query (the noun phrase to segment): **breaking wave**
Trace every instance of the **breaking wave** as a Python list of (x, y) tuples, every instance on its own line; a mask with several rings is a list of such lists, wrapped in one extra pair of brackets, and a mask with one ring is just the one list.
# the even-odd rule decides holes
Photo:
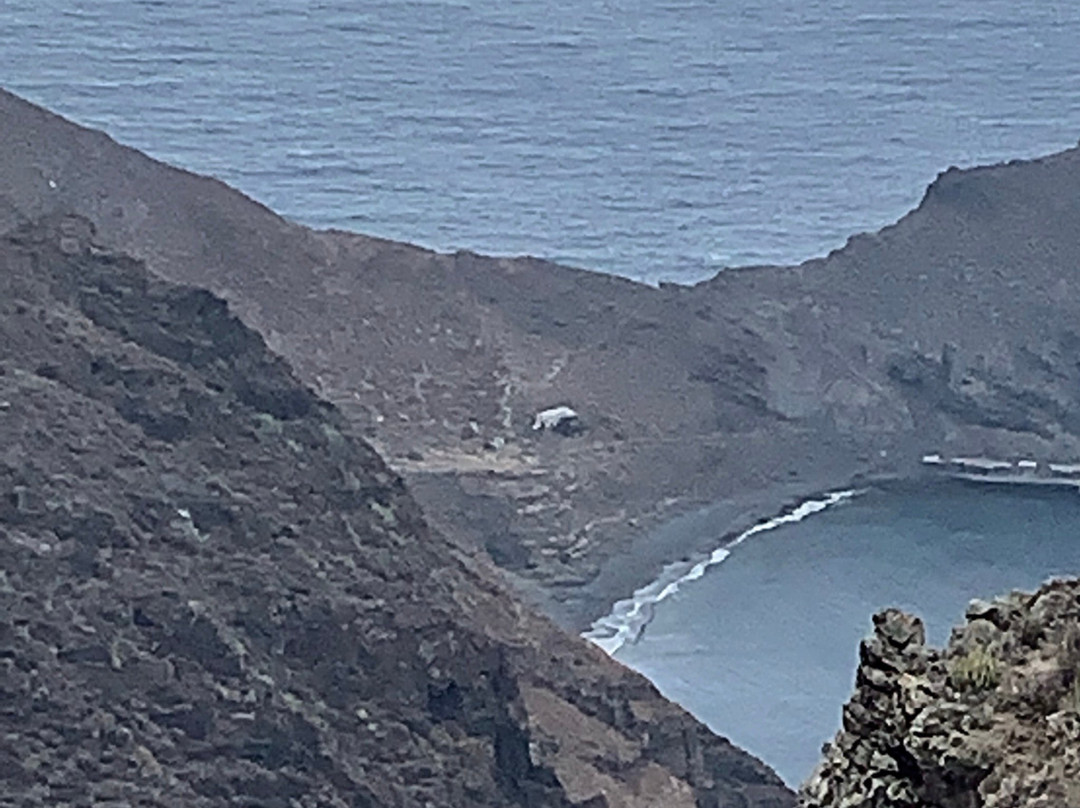
[(820, 498), (805, 501), (791, 510), (754, 525), (699, 560), (686, 560), (666, 565), (658, 578), (634, 592), (630, 598), (616, 602), (608, 614), (596, 620), (582, 636), (613, 655), (628, 642), (636, 643), (653, 616), (655, 605), (676, 593), (682, 585), (700, 579), (710, 567), (721, 563), (729, 557), (733, 549), (754, 535), (788, 524), (795, 523), (857, 495), (857, 490), (844, 490), (829, 493)]

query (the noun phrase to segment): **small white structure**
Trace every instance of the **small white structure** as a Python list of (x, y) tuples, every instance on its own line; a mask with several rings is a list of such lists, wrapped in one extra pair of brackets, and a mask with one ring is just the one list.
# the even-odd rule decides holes
[(952, 464), (958, 467), (964, 472), (979, 473), (985, 474), (990, 472), (1007, 470), (1012, 468), (1012, 463), (981, 457), (960, 457), (951, 459)]
[(1038, 465), (1037, 461), (1031, 460), (1021, 460), (1017, 462), (1017, 466), (1021, 469), (1028, 470), (1033, 470), (1037, 469)]
[(540, 411), (535, 416), (532, 426), (532, 430), (551, 430), (565, 434), (576, 430), (579, 425), (579, 414), (569, 406), (561, 405)]
[(929, 454), (922, 457), (922, 463), (929, 465), (940, 465), (944, 464), (944, 460), (940, 454)]

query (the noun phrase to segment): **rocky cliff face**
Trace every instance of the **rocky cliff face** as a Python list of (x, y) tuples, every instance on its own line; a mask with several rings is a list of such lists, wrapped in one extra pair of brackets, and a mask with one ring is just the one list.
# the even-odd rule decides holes
[(824, 761), (802, 789), (800, 804), (806, 807), (941, 808), (1015, 808), (1037, 806), (1056, 808), (1080, 805), (1080, 581), (1052, 582), (1033, 594), (1017, 592), (990, 602), (974, 601), (968, 609), (966, 623), (954, 631), (946, 649), (927, 647), (920, 620), (893, 609), (874, 616), (874, 635), (862, 644), (855, 694), (843, 711), (843, 728), (825, 752)]
[[(910, 475), (923, 453), (978, 454), (1080, 461), (1080, 369), (1071, 359), (1080, 343), (1080, 151), (990, 168), (945, 172), (932, 184), (919, 208), (889, 229), (858, 237), (833, 255), (795, 267), (728, 271), (695, 288), (654, 288), (537, 261), (440, 254), (352, 234), (312, 231), (288, 222), (218, 182), (170, 168), (0, 91), (0, 231), (51, 214), (77, 213), (95, 223), (100, 244), (142, 259), (160, 277), (210, 288), (379, 448), (406, 479), (432, 520), (462, 544), (479, 545), (526, 590), (538, 584), (550, 613), (579, 628), (688, 549), (630, 544), (650, 520), (703, 501), (732, 503), (732, 529), (774, 512), (786, 501), (871, 475)], [(576, 407), (587, 429), (582, 437), (566, 438), (530, 430), (534, 412), (561, 402)]]
[(648, 683), (514, 602), (488, 566), (429, 528), (403, 484), (338, 411), (297, 382), (287, 366), (211, 292), (156, 280), (141, 263), (96, 240), (89, 220), (60, 215), (18, 228), (0, 241), (0, 803), (13, 806), (166, 805), (352, 806), (789, 806), (794, 799), (772, 772), (660, 698)]

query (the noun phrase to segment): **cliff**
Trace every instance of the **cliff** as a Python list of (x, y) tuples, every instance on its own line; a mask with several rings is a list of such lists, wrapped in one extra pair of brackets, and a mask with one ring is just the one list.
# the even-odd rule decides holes
[(574, 806), (789, 806), (794, 799), (771, 771), (659, 697), (652, 685), (511, 599), (490, 566), (430, 529), (406, 488), (340, 412), (299, 383), (286, 365), (211, 292), (153, 278), (142, 263), (98, 241), (87, 219), (64, 214), (16, 228), (0, 242), (0, 803), (22, 806)]
[[(171, 168), (0, 91), (0, 231), (48, 215), (74, 213), (94, 222), (102, 246), (140, 258), (156, 276), (212, 289), (376, 446), (406, 479), (432, 522), (461, 545), (479, 547), (564, 625), (581, 628), (677, 556), (711, 547), (669, 547), (645, 541), (649, 524), (700, 503), (723, 503), (735, 531), (797, 498), (872, 477), (914, 475), (925, 452), (1080, 460), (1080, 367), (1070, 360), (1080, 342), (1080, 229), (1080, 150), (1001, 166), (945, 172), (931, 185), (918, 209), (880, 233), (857, 236), (842, 250), (799, 266), (727, 271), (696, 287), (650, 287), (528, 259), (490, 259), (468, 253), (446, 255), (348, 233), (316, 232), (286, 221), (219, 182)], [(569, 439), (529, 429), (536, 410), (566, 402), (581, 412), (586, 434)]]
[(823, 763), (801, 790), (800, 805), (944, 808), (1015, 808), (1037, 806), (1057, 808), (1080, 805), (1080, 581), (1051, 582), (1035, 593), (1016, 592), (990, 602), (972, 601), (963, 626), (954, 630), (946, 649), (926, 647), (920, 620), (892, 609), (874, 616), (874, 635), (862, 644), (855, 694), (843, 711), (843, 727), (826, 751)]

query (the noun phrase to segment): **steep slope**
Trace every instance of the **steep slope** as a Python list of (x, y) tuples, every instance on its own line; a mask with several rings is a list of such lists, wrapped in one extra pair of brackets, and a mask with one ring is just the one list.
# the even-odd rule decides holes
[[(698, 548), (657, 546), (640, 538), (654, 521), (699, 502), (722, 502), (735, 530), (797, 498), (869, 476), (915, 474), (925, 452), (1080, 461), (1080, 366), (1071, 359), (1080, 340), (1080, 228), (1080, 149), (1012, 165), (944, 173), (933, 183), (918, 210), (878, 234), (859, 236), (833, 255), (795, 267), (728, 271), (695, 288), (654, 288), (536, 261), (445, 255), (347, 233), (317, 233), (287, 222), (220, 183), (170, 168), (9, 95), (0, 92), (0, 229), (50, 213), (76, 213), (94, 221), (102, 244), (144, 259), (153, 274), (213, 289), (314, 387), (370, 438), (405, 477), (432, 521), (460, 543), (481, 542), (492, 557), (564, 623), (581, 628), (678, 554)], [(537, 409), (565, 402), (581, 411), (587, 431), (567, 440), (529, 429)]]
[(648, 683), (514, 602), (489, 569), (429, 529), (401, 481), (332, 406), (318, 399), (211, 293), (154, 279), (140, 262), (102, 246), (85, 218), (61, 215), (18, 228), (0, 243), (0, 802), (13, 805), (517, 806), (786, 806), (794, 799), (771, 772), (659, 697)]
[[(769, 479), (776, 455), (787, 455), (757, 426), (774, 425), (757, 396), (759, 340), (731, 323), (716, 331), (700, 326), (687, 340), (680, 323), (704, 323), (669, 295), (628, 281), (531, 261), (502, 261), (462, 253), (451, 257), (352, 234), (313, 232), (284, 220), (215, 180), (176, 170), (0, 90), (0, 231), (45, 215), (75, 213), (93, 221), (101, 244), (140, 258), (158, 276), (209, 288), (227, 299), (238, 316), (290, 362), (302, 379), (340, 407), (408, 478), (426, 510), (461, 542), (481, 537), (501, 566), (550, 586), (588, 582), (616, 548), (609, 543), (634, 531), (635, 517), (654, 511), (669, 496), (708, 498), (728, 490), (753, 491)], [(538, 440), (529, 428), (535, 410), (565, 399), (584, 411), (591, 438), (577, 441)], [(731, 453), (748, 454), (745, 444), (728, 449), (717, 421), (729, 432), (736, 427), (763, 461), (715, 473)], [(567, 620), (607, 606), (608, 594), (600, 593)], [(728, 395), (720, 383), (733, 374), (744, 374)], [(645, 576), (656, 561), (638, 554)]]
[(844, 709), (843, 728), (827, 749), (823, 763), (802, 789), (801, 806), (873, 806), (883, 808), (1051, 807), (1080, 806), (1080, 581), (1053, 581), (1034, 593), (1015, 592), (990, 602), (972, 601), (965, 624), (954, 631), (946, 649), (927, 648), (921, 620), (892, 609), (874, 616), (874, 635), (862, 644), (855, 695)]

